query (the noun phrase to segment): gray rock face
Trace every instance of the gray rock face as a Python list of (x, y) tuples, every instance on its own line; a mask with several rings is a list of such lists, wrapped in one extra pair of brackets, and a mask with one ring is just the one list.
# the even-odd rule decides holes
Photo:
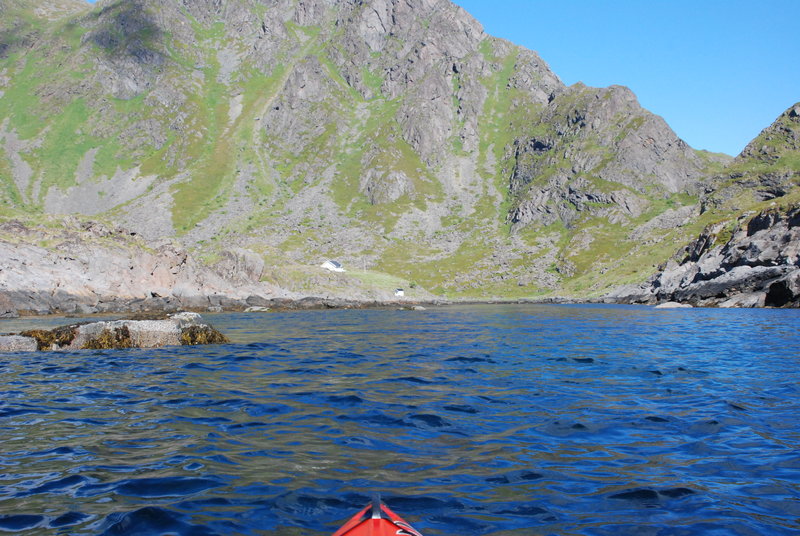
[(215, 269), (221, 276), (230, 281), (239, 280), (252, 284), (258, 284), (264, 271), (264, 259), (259, 255), (252, 251), (241, 248), (235, 248), (233, 249), (224, 251), (222, 260), (215, 265)]
[(717, 226), (706, 229), (699, 237), (685, 248), (685, 257), (679, 262), (671, 261), (648, 283), (641, 287), (620, 289), (608, 297), (625, 301), (649, 303), (670, 301), (700, 305), (736, 306), (741, 307), (770, 306), (775, 307), (800, 306), (800, 206), (785, 211), (771, 209), (748, 218), (743, 216), (727, 241), (721, 243), (719, 238), (725, 234), (725, 228)]
[(31, 337), (20, 336), (16, 335), (0, 335), (0, 352), (31, 352), (37, 350), (37, 341)]
[[(514, 146), (514, 167), (510, 181), (510, 190), (517, 200), (510, 213), (509, 220), (518, 226), (536, 223), (547, 225), (559, 220), (568, 225), (585, 209), (585, 202), (606, 204), (638, 217), (647, 202), (635, 193), (643, 194), (657, 186), (666, 194), (678, 192), (699, 192), (705, 165), (687, 144), (678, 138), (661, 118), (643, 110), (630, 90), (619, 85), (600, 90), (577, 84), (555, 94), (532, 129), (542, 133), (531, 137), (517, 139)], [(607, 193), (607, 183), (615, 183), (628, 188), (612, 194)]]
[[(205, 309), (210, 306), (246, 307), (248, 299), (254, 296), (270, 299), (287, 295), (270, 285), (259, 282), (263, 267), (263, 259), (250, 251), (235, 249), (227, 253), (221, 264), (221, 274), (202, 266), (182, 248), (171, 243), (163, 243), (148, 252), (141, 242), (124, 231), (95, 223), (80, 224), (66, 219), (62, 230), (54, 231), (29, 228), (15, 221), (0, 225), (0, 232), (12, 231), (29, 235), (27, 242), (11, 242), (8, 238), (0, 240), (0, 307), (6, 316), (22, 311), (38, 313), (90, 313), (129, 310), (175, 310), (188, 307)], [(57, 242), (54, 250), (33, 244), (37, 239)]]
[(0, 318), (14, 318), (18, 317), (17, 309), (15, 305), (7, 296), (0, 294)]
[(414, 191), (413, 183), (406, 175), (401, 172), (392, 170), (385, 172), (379, 168), (373, 168), (365, 175), (362, 186), (362, 190), (373, 205), (393, 202), (404, 195), (412, 195)]
[(129, 99), (140, 95), (154, 84), (166, 58), (148, 45), (148, 41), (158, 38), (162, 30), (142, 2), (136, 1), (107, 3), (102, 8), (99, 20), (112, 20), (114, 25), (99, 25), (83, 37), (98, 47), (105, 53), (98, 57), (98, 80), (102, 81), (106, 90), (118, 99)]

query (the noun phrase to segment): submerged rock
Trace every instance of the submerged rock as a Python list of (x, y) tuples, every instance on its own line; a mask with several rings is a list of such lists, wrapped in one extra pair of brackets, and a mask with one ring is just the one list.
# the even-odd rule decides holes
[(167, 316), (161, 319), (132, 319), (95, 322), (58, 327), (51, 330), (28, 330), (16, 335), (0, 337), (0, 351), (5, 352), (41, 350), (64, 351), (86, 349), (155, 348), (165, 346), (180, 345), (220, 344), (230, 342), (225, 335), (203, 321), (202, 317), (196, 313), (183, 312)]
[(694, 308), (691, 304), (680, 303), (676, 302), (665, 302), (655, 306), (656, 309), (665, 309), (686, 308)]

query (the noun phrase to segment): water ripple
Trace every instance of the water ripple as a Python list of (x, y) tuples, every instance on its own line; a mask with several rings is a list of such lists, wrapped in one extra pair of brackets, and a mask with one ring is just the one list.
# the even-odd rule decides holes
[(800, 530), (800, 424), (795, 416), (800, 412), (800, 321), (796, 311), (657, 310), (635, 307), (583, 306), (495, 306), (436, 309), (420, 314), (407, 311), (301, 311), (267, 315), (221, 314), (212, 320), (237, 342), (219, 347), (0, 355), (4, 397), (0, 401), (0, 531), (43, 534), (248, 534), (327, 535), (376, 493), (427, 535), (633, 534), (797, 534)]

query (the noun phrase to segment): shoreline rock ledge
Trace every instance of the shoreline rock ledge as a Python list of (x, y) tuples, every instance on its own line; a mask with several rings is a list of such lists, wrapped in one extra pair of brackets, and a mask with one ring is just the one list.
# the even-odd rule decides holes
[(129, 319), (83, 323), (64, 326), (49, 330), (27, 330), (18, 334), (0, 335), (0, 352), (51, 351), (67, 351), (93, 349), (156, 348), (165, 346), (219, 344), (230, 342), (227, 337), (209, 324), (205, 323), (199, 314), (191, 312), (183, 312), (175, 314), (141, 319)]

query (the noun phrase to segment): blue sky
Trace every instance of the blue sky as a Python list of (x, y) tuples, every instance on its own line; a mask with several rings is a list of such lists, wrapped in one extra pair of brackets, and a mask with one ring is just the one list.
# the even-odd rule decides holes
[(454, 0), (482, 23), (487, 33), (537, 51), (567, 85), (581, 81), (591, 86), (626, 85), (634, 91), (644, 107), (664, 118), (680, 137), (696, 148), (736, 155), (753, 138), (791, 105), (800, 100), (800, 33), (796, 30), (800, 12), (799, 0), (616, 0)]

